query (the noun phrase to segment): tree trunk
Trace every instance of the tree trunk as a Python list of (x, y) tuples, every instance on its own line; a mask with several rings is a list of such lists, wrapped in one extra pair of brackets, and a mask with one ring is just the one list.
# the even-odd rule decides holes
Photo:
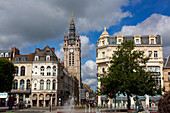
[(130, 95), (128, 93), (127, 96), (128, 104), (127, 109), (130, 109)]
[(115, 113), (116, 113), (116, 97), (114, 98), (115, 108)]

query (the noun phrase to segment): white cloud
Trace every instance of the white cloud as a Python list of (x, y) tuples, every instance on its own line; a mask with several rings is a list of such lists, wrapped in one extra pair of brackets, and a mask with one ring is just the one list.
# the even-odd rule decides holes
[[(68, 27), (71, 16), (71, 12), (74, 11), (74, 16), (76, 23), (76, 27), (78, 27), (81, 32), (86, 32), (92, 30), (101, 30), (104, 26), (108, 27), (116, 24), (120, 22), (123, 18), (131, 16), (131, 13), (127, 11), (122, 11), (122, 7), (129, 5), (129, 0), (72, 0), (11, 0), (0, 0), (0, 16), (1, 14), (0, 23), (0, 48), (8, 48), (12, 45), (15, 45), (21, 49), (29, 45), (33, 45), (40, 42), (45, 41), (52, 39), (61, 37), (64, 33), (66, 27)], [(5, 37), (5, 40), (1, 39)]]
[(55, 50), (57, 51), (55, 52), (58, 58), (62, 61), (64, 61), (64, 56), (63, 43), (60, 43), (59, 47), (60, 45), (60, 49), (59, 50)]
[[(81, 42), (81, 53), (82, 51), (81, 55), (82, 59), (86, 59), (90, 58), (91, 54), (90, 50), (91, 52), (91, 50), (95, 50), (95, 45), (90, 43), (89, 38), (86, 36), (80, 36)], [(93, 52), (93, 54), (94, 54), (94, 53)]]
[(96, 88), (97, 82), (97, 75), (96, 77), (97, 71), (97, 67), (96, 62), (92, 61), (93, 60), (89, 60), (83, 65), (82, 66), (81, 70), (82, 68), (81, 73), (82, 79), (84, 84), (86, 84), (94, 88), (95, 86)]
[(97, 79), (85, 79), (87, 80), (83, 81), (83, 83), (88, 85), (92, 87), (95, 87), (96, 86), (97, 88), (96, 84), (97, 86), (96, 81), (97, 83)]
[(170, 16), (168, 16), (157, 14), (152, 14), (152, 15), (142, 22), (137, 24), (136, 26), (123, 26), (121, 31), (114, 34), (115, 35), (119, 34), (126, 35), (136, 35), (134, 34), (147, 35), (153, 34), (157, 35), (158, 34), (162, 36), (164, 49), (164, 57), (167, 57), (167, 55), (170, 55), (170, 51), (169, 47), (170, 49), (169, 43), (170, 45), (170, 33), (169, 35), (170, 27)]

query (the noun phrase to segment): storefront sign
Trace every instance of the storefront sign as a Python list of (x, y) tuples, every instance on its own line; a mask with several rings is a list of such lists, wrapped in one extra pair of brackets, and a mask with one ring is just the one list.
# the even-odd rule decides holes
[(7, 95), (9, 94), (5, 93), (0, 93), (0, 98), (7, 98)]

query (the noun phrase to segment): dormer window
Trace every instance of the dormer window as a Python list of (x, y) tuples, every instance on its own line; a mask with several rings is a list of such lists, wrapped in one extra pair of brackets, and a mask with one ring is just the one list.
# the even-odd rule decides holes
[(5, 53), (5, 57), (8, 57), (8, 53)]
[(46, 61), (50, 61), (50, 56), (48, 54), (46, 57)]
[(136, 39), (136, 44), (139, 44), (139, 39)]
[(151, 39), (151, 44), (154, 44), (154, 39)]
[(1, 57), (4, 57), (4, 53), (1, 53)]
[(26, 61), (26, 58), (24, 57), (22, 57), (21, 61), (24, 62)]
[(105, 41), (102, 41), (103, 45), (105, 45)]
[(16, 57), (15, 60), (15, 62), (19, 62), (19, 57)]
[(35, 56), (35, 61), (38, 61), (39, 60), (39, 56)]

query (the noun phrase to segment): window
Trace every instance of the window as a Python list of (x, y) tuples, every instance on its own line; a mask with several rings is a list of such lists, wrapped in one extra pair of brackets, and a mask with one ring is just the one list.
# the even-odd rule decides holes
[(47, 84), (46, 87), (47, 85), (46, 89), (49, 90), (50, 88), (50, 80), (47, 80)]
[(154, 58), (157, 58), (158, 56), (157, 51), (154, 51)]
[(69, 54), (69, 66), (71, 66), (71, 54)]
[(24, 58), (23, 56), (21, 59), (22, 62), (25, 62), (26, 60), (25, 56)]
[(151, 44), (154, 44), (154, 39), (151, 39)]
[(53, 90), (57, 89), (56, 88), (56, 80), (53, 80)]
[(50, 76), (51, 74), (51, 67), (49, 65), (47, 68), (47, 76)]
[(17, 65), (15, 68), (16, 73), (15, 71), (15, 76), (18, 76), (18, 70), (19, 72)]
[(5, 57), (8, 57), (8, 53), (5, 53)]
[(122, 40), (123, 39), (118, 39), (118, 44), (121, 44)]
[(105, 69), (103, 67), (102, 70), (103, 74), (105, 71)]
[(136, 39), (136, 44), (139, 44), (139, 39)]
[(36, 90), (37, 84), (35, 82), (34, 87), (35, 91)]
[(40, 75), (44, 76), (44, 66), (41, 66), (40, 71)]
[(158, 66), (148, 66), (148, 71), (152, 72), (156, 72), (159, 73), (160, 71), (160, 67)]
[(105, 45), (105, 41), (102, 41), (103, 45)]
[(72, 55), (72, 66), (74, 66), (74, 52)]
[(46, 57), (46, 61), (50, 61), (50, 56), (48, 54)]
[(44, 90), (44, 81), (42, 79), (40, 82), (40, 90)]
[(14, 85), (13, 89), (16, 89), (14, 90), (18, 89), (18, 81), (16, 80), (14, 80)]
[(21, 76), (25, 76), (25, 67), (23, 65), (21, 68)]
[(26, 89), (30, 89), (30, 80), (27, 80), (27, 85)]
[(1, 57), (4, 57), (4, 53), (1, 53)]
[(20, 80), (20, 89), (24, 89), (24, 80)]
[(56, 76), (56, 66), (53, 66), (53, 76)]
[(148, 51), (148, 53), (151, 59), (152, 55), (152, 51)]
[(105, 52), (102, 52), (102, 57), (105, 58)]
[(19, 62), (19, 57), (16, 57), (15, 60), (17, 62)]
[(168, 72), (168, 81), (170, 81), (170, 72)]
[(35, 56), (35, 61), (38, 61), (39, 60), (39, 56)]

